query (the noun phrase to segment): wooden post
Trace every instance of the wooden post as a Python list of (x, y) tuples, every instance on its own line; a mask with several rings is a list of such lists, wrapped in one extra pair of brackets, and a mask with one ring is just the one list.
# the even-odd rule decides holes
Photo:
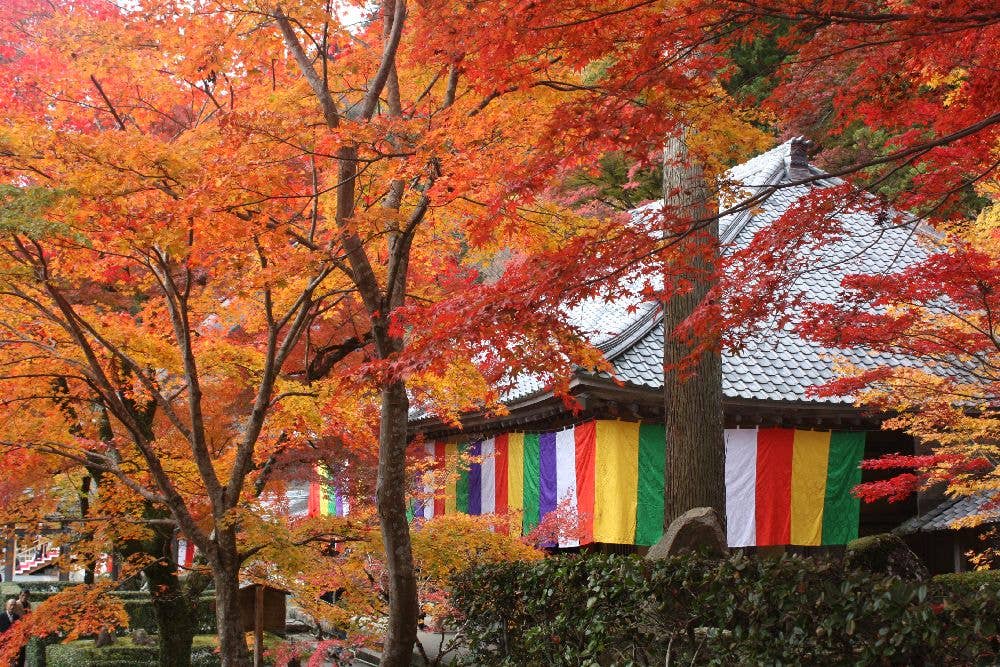
[(257, 583), (254, 587), (254, 667), (263, 667), (263, 636), (264, 614), (264, 586)]
[(3, 576), (3, 581), (8, 582), (12, 581), (14, 572), (16, 552), (16, 544), (15, 539), (12, 537), (6, 540), (5, 545), (5, 560)]

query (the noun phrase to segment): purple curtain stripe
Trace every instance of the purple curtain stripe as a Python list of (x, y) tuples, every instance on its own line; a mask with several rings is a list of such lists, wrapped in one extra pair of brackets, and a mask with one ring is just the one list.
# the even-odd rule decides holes
[(557, 494), (557, 460), (556, 433), (542, 433), (539, 438), (540, 446), (540, 473), (539, 518), (544, 518), (547, 514), (556, 509), (558, 501)]
[[(478, 461), (470, 464), (468, 479), (468, 514), (473, 515), (481, 515), (481, 509), (482, 465)], [(482, 451), (482, 443), (479, 440), (470, 446), (469, 455), (478, 459), (481, 455)]]

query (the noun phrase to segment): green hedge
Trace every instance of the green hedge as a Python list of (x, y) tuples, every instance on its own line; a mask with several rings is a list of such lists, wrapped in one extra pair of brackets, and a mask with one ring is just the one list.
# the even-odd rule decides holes
[[(138, 597), (130, 595), (126, 596), (116, 593), (123, 598), (124, 607), (129, 617), (129, 629), (143, 629), (152, 634), (159, 632), (153, 607), (148, 592)], [(199, 600), (195, 632), (199, 634), (214, 634), (217, 628), (213, 596), (201, 596)]]
[(47, 647), (51, 645), (56, 644), (60, 641), (60, 637), (53, 635), (45, 637), (32, 637), (25, 648), (25, 667), (47, 667), (45, 659)]
[(974, 571), (936, 575), (933, 579), (935, 589), (945, 595), (950, 594), (968, 594), (977, 592), (984, 587), (996, 591), (1000, 590), (1000, 570), (984, 570), (982, 571)]
[[(149, 593), (142, 591), (116, 591), (111, 594), (122, 599), (129, 621), (129, 629), (142, 629), (152, 635), (160, 634)], [(195, 633), (214, 636), (217, 628), (214, 597), (210, 595), (203, 595), (199, 599)], [(26, 647), (26, 667), (49, 667), (45, 657), (49, 646), (60, 641), (59, 637), (33, 638)], [(32, 602), (36, 606), (58, 591), (48, 588), (39, 591), (35, 588), (28, 588), (33, 591)], [(67, 585), (59, 585), (60, 590)]]
[(466, 637), (471, 663), (495, 665), (550, 665), (663, 664), (669, 658), (671, 664), (849, 664), (950, 665), (995, 664), (998, 660), (999, 591), (983, 588), (964, 594), (947, 595), (936, 585), (845, 567), (842, 561), (786, 556), (771, 560), (736, 554), (721, 560), (689, 555), (652, 563), (624, 556), (584, 556), (548, 559), (532, 564), (515, 563), (468, 571), (457, 577), (452, 597), (457, 624)]
[[(158, 664), (158, 648), (154, 646), (134, 646), (128, 637), (118, 639), (115, 644), (97, 649), (93, 640), (81, 640), (65, 644), (59, 644), (48, 647), (46, 655), (48, 667), (133, 667), (154, 665)], [(195, 637), (192, 649), (192, 666), (197, 667), (215, 667), (221, 664), (219, 656), (215, 651), (216, 639), (213, 635), (200, 635)]]
[(5, 599), (9, 597), (15, 596), (22, 590), (27, 590), (32, 593), (32, 597), (50, 595), (73, 586), (79, 585), (79, 582), (49, 581), (15, 581), (0, 583), (0, 594)]
[[(135, 646), (129, 637), (122, 637), (110, 646), (95, 648), (93, 639), (83, 640), (49, 646), (46, 652), (47, 667), (144, 667), (158, 664), (158, 648), (154, 646)], [(216, 635), (196, 635), (192, 641), (192, 667), (216, 667), (222, 664), (216, 649), (217, 641)], [(267, 632), (264, 638), (265, 647), (272, 648), (284, 640)], [(272, 665), (273, 661), (265, 660), (265, 664)]]
[[(159, 632), (153, 607), (148, 591), (114, 591), (112, 594), (121, 599), (129, 618), (129, 628), (134, 629), (142, 628), (153, 635)], [(201, 595), (199, 600), (195, 631), (199, 634), (215, 634), (217, 627), (213, 595)], [(58, 591), (47, 590), (42, 592), (32, 591), (32, 604), (36, 606)]]

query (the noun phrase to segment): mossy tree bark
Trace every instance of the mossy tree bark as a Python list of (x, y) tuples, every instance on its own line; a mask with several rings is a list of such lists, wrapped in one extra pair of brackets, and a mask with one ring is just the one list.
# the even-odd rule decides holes
[(666, 452), (664, 525), (668, 526), (675, 518), (695, 507), (714, 507), (725, 524), (725, 498), (721, 355), (717, 349), (702, 353), (683, 374), (678, 367), (693, 352), (693, 343), (676, 335), (677, 330), (708, 296), (714, 282), (713, 274), (719, 250), (717, 209), (701, 167), (690, 157), (684, 136), (667, 140), (664, 151), (663, 180), (665, 207), (672, 217), (666, 236), (676, 238), (678, 261), (691, 262), (685, 273), (691, 289), (673, 295), (664, 305), (664, 392), (667, 448)]

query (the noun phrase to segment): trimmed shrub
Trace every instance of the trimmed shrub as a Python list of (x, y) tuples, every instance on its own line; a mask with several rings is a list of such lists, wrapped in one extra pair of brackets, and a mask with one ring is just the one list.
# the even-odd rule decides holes
[(663, 664), (669, 658), (672, 664), (848, 664), (950, 665), (995, 664), (998, 654), (996, 619), (1000, 616), (1000, 593), (985, 588), (941, 601), (930, 596), (928, 584), (846, 567), (841, 561), (785, 556), (779, 559), (762, 559), (736, 554), (720, 560), (688, 554), (652, 563), (619, 556), (591, 556), (551, 559), (535, 564), (515, 563), (468, 571), (457, 578), (451, 601), (456, 610), (455, 621), (466, 638), (471, 663), (497, 665), (558, 665)]
[(940, 574), (933, 577), (932, 584), (935, 594), (945, 597), (956, 594), (967, 594), (979, 591), (984, 587), (996, 591), (1000, 591), (1000, 570), (982, 570), (957, 573)]
[(46, 637), (32, 637), (25, 648), (25, 667), (46, 667), (46, 662), (45, 658), (47, 647), (60, 641), (59, 637), (54, 635)]
[[(100, 648), (95, 648), (93, 640), (82, 640), (49, 646), (46, 653), (47, 667), (138, 667), (158, 664), (158, 650), (156, 646), (135, 646), (128, 637), (118, 639), (115, 644)], [(192, 649), (192, 667), (215, 667), (221, 664), (220, 656), (215, 651), (216, 637), (208, 635), (200, 635), (195, 637)]]
[(595, 555), (590, 557), (550, 558), (530, 564), (522, 562), (499, 563), (469, 571), (458, 576), (452, 595), (452, 603), (464, 619), (459, 625), (469, 641), (472, 655), (480, 664), (587, 664), (601, 658), (616, 664), (644, 650), (653, 638), (646, 631), (644, 603), (653, 599), (652, 587), (636, 558)]
[[(143, 629), (152, 635), (159, 632), (152, 603), (148, 592), (137, 596), (133, 594), (123, 595), (119, 593), (114, 594), (122, 597), (126, 612), (129, 617), (130, 629)], [(196, 619), (195, 632), (199, 634), (210, 634), (215, 633), (217, 628), (213, 596), (200, 596)]]
[[(160, 634), (149, 593), (141, 591), (116, 591), (112, 594), (122, 599), (129, 618), (129, 629), (142, 629), (151, 635)], [(202, 595), (199, 599), (194, 631), (198, 634), (214, 636), (217, 628), (214, 595)], [(26, 647), (25, 660), (26, 667), (47, 667), (47, 648), (61, 640), (57, 635), (43, 638), (33, 638)], [(36, 606), (58, 591), (49, 589), (38, 591), (33, 590), (32, 603)], [(67, 586), (60, 584), (59, 589)]]
[[(110, 646), (96, 648), (93, 640), (80, 640), (64, 644), (59, 644), (48, 647), (46, 654), (48, 667), (146, 667), (158, 664), (158, 650), (156, 646), (135, 646), (129, 637), (122, 637)], [(217, 638), (213, 635), (196, 635), (193, 641), (191, 657), (193, 667), (218, 667), (222, 660), (216, 650)], [(265, 633), (265, 647), (271, 647), (283, 640), (274, 635)], [(264, 664), (274, 664), (266, 660)]]
[(32, 599), (39, 599), (73, 586), (79, 585), (79, 582), (47, 581), (18, 581), (16, 582), (6, 582), (0, 583), (0, 594), (4, 599), (15, 596), (22, 590), (28, 590), (32, 595)]

